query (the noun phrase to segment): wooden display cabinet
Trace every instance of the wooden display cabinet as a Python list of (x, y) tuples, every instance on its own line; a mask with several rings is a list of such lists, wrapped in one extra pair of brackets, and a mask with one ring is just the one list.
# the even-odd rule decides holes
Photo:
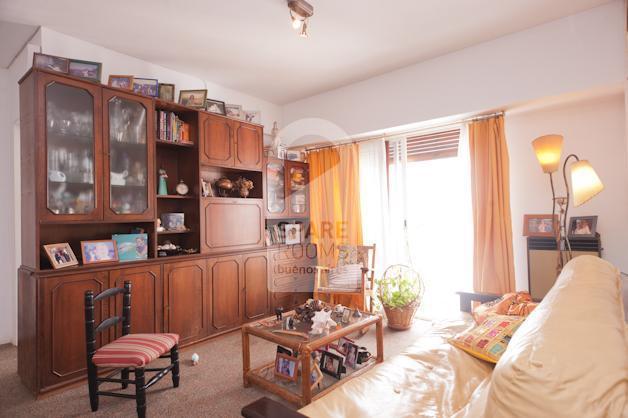
[(309, 217), (309, 168), (307, 163), (283, 160), (269, 157), (265, 162), (264, 178), (267, 195), (265, 211), (266, 217), (271, 219), (294, 218), (305, 218)]
[[(18, 373), (25, 385), (37, 396), (55, 391), (85, 378), (84, 292), (89, 289), (97, 293), (112, 287), (120, 287), (129, 279), (132, 284), (131, 332), (178, 332), (182, 347), (239, 328), (241, 324), (264, 317), (279, 302), (288, 309), (312, 295), (301, 290), (279, 296), (268, 287), (276, 280), (301, 280), (292, 275), (272, 273), (285, 264), (302, 265), (301, 261), (274, 255), (277, 250), (264, 248), (266, 183), (263, 179), (263, 127), (42, 69), (31, 69), (20, 81), (22, 221), (22, 265), (18, 272)], [(41, 245), (68, 242), (79, 260), (81, 255), (80, 241), (110, 239), (113, 234), (129, 234), (138, 227), (149, 235), (149, 259), (76, 266), (54, 271)], [(248, 198), (201, 197), (200, 179), (204, 176), (249, 177), (255, 186)], [(290, 194), (300, 193), (307, 184), (307, 165), (280, 161), (284, 174), (284, 211), (278, 215), (304, 218), (308, 211), (290, 209)], [(190, 142), (172, 142), (158, 136), (159, 111), (173, 112), (188, 125)], [(188, 230), (157, 232), (157, 220), (165, 212), (183, 212)], [(186, 248), (200, 249), (200, 253), (157, 258), (156, 246), (167, 240)], [(121, 313), (121, 295), (97, 307), (96, 320)], [(159, 168), (166, 169), (168, 195), (157, 196)], [(99, 346), (120, 336), (120, 327), (98, 335)], [(305, 184), (299, 176), (297, 187), (289, 183), (288, 173), (295, 167), (305, 173)], [(175, 195), (175, 188), (181, 179), (190, 187), (186, 196)]]

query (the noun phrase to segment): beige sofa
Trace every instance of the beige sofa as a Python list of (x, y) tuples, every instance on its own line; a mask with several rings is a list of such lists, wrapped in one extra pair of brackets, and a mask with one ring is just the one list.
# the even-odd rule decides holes
[(470, 317), (436, 324), (430, 334), (421, 338), (404, 353), (388, 360), (362, 375), (347, 382), (330, 393), (299, 410), (300, 414), (310, 417), (468, 417), (627, 417), (626, 400), (628, 388), (628, 354), (619, 271), (609, 263), (592, 256), (580, 256), (568, 263), (550, 292), (514, 335), (507, 350), (495, 367), (481, 360), (476, 359), (447, 343), (448, 338), (472, 325)]

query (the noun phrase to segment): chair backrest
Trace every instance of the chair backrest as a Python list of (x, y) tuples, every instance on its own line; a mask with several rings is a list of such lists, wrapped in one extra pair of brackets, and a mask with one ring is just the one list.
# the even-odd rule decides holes
[(337, 266), (353, 264), (360, 264), (365, 268), (374, 269), (375, 259), (375, 243), (371, 246), (357, 245), (338, 245), (338, 255)]
[[(96, 335), (117, 324), (122, 321), (122, 335), (126, 335), (130, 333), (131, 296), (131, 281), (125, 281), (122, 288), (117, 287), (108, 289), (103, 291), (96, 296), (92, 290), (86, 291), (84, 300), (85, 314), (85, 332), (88, 356), (91, 357), (95, 351)], [(94, 307), (96, 302), (104, 303), (103, 301), (119, 294), (123, 294), (123, 299), (122, 316), (114, 316), (104, 319), (95, 327)]]

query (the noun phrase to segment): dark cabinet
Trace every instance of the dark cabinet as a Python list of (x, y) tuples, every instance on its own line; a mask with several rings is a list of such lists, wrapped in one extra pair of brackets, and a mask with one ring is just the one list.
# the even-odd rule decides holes
[(201, 206), (201, 252), (206, 253), (224, 251), (260, 248), (264, 246), (264, 229), (263, 200), (259, 199), (203, 198)]
[[(149, 265), (141, 267), (124, 268), (110, 271), (110, 287), (123, 287), (125, 281), (130, 281), (132, 286), (131, 291), (131, 333), (158, 333), (163, 332), (163, 284), (161, 276), (161, 269), (159, 265)], [(122, 295), (118, 295), (111, 309), (116, 316), (122, 316)], [(111, 331), (112, 339), (119, 338), (121, 334), (121, 325)]]
[(167, 291), (167, 305), (165, 309), (166, 331), (179, 334), (181, 345), (196, 340), (208, 334), (209, 329), (208, 324), (209, 319), (208, 304), (208, 298), (210, 294), (210, 285), (206, 268), (206, 260), (199, 260), (168, 263), (164, 265), (164, 278)]
[(200, 162), (207, 165), (214, 165), (226, 167), (233, 167), (235, 160), (235, 149), (231, 121), (225, 118), (204, 113), (199, 113), (200, 137)]
[(212, 282), (211, 289), (212, 297), (211, 302), (212, 324), (214, 331), (221, 331), (236, 327), (240, 325), (242, 316), (242, 299), (243, 287), (241, 257), (239, 256), (209, 259), (208, 264), (208, 269), (210, 273)]
[(256, 170), (261, 171), (263, 163), (262, 161), (263, 149), (263, 135), (261, 127), (246, 124), (233, 121), (234, 128), (235, 158), (235, 168), (250, 170)]
[(248, 321), (261, 318), (269, 313), (268, 269), (269, 265), (267, 253), (254, 253), (244, 257), (243, 266), (244, 296), (244, 321)]
[[(42, 280), (40, 286), (40, 295), (42, 302), (42, 309), (39, 313), (42, 322), (40, 330), (44, 337), (39, 349), (44, 362), (38, 365), (42, 386), (53, 387), (58, 384), (81, 378), (86, 371), (86, 349), (84, 311), (84, 295), (87, 290), (91, 290), (96, 294), (108, 288), (108, 272), (95, 272), (91, 273), (70, 274), (63, 276)], [(109, 305), (105, 303), (97, 303), (95, 310), (95, 319), (97, 323), (109, 316)], [(107, 342), (107, 333), (100, 333), (97, 338), (97, 347)]]

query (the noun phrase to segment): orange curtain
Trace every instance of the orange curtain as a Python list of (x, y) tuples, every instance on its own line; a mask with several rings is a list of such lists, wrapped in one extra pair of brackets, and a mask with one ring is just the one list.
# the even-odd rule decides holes
[[(362, 230), (360, 204), (359, 177), (359, 144), (350, 144), (337, 147), (315, 150), (308, 152), (308, 159), (310, 171), (310, 206), (311, 240), (317, 247), (318, 265), (332, 267), (336, 265), (339, 245), (347, 244), (352, 245), (362, 245)], [(336, 302), (348, 306), (362, 306), (363, 301), (358, 298), (337, 297)]]
[(509, 182), (509, 157), (505, 138), (503, 116), (471, 122), (469, 128), (469, 141), (471, 169), (471, 185), (474, 223), (474, 291), (501, 294), (513, 292), (515, 288)]

